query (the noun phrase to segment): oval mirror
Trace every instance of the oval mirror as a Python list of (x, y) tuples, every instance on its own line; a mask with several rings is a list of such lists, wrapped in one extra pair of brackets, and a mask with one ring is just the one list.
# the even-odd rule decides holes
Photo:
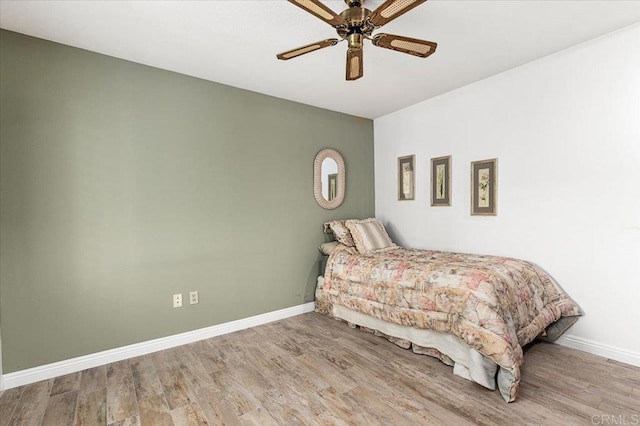
[(344, 199), (345, 193), (345, 167), (343, 158), (338, 152), (332, 149), (322, 149), (316, 156), (314, 163), (314, 193), (316, 200), (321, 207), (327, 209), (334, 209), (341, 205)]

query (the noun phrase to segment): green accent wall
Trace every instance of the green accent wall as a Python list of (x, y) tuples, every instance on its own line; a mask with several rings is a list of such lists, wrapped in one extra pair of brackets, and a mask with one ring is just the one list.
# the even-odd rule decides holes
[[(0, 316), (3, 374), (58, 361), (247, 317), (313, 301), (320, 256), (316, 246), (325, 240), (321, 223), (334, 218), (366, 217), (374, 215), (373, 121), (350, 116), (125, 61), (3, 30), (0, 34)], [(344, 155), (347, 173), (346, 202), (336, 210), (324, 210), (316, 204), (313, 193), (313, 162), (316, 152), (330, 146)], [(173, 293), (183, 293), (183, 307), (175, 310), (171, 305)], [(200, 304), (188, 305), (188, 291), (199, 290)]]

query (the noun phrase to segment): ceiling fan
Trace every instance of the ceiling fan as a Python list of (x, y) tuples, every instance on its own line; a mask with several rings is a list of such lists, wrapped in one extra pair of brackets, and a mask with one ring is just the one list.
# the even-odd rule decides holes
[(346, 80), (355, 80), (363, 77), (363, 44), (364, 38), (370, 40), (374, 46), (380, 47), (424, 58), (434, 53), (438, 43), (396, 35), (381, 33), (372, 36), (373, 31), (423, 3), (428, 0), (387, 0), (373, 11), (363, 7), (364, 0), (344, 0), (349, 8), (337, 14), (318, 0), (287, 0), (292, 3), (331, 25), (336, 29), (340, 39), (334, 38), (327, 39), (278, 54), (277, 58), (283, 60), (291, 59), (326, 47), (333, 46), (342, 41), (347, 40), (348, 44), (346, 67)]

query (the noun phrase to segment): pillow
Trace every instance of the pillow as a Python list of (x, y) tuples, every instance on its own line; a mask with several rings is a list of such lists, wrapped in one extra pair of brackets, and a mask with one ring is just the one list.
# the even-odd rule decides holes
[(359, 253), (365, 254), (381, 250), (395, 248), (397, 247), (391, 240), (382, 223), (374, 218), (362, 220), (346, 220), (346, 226), (350, 231), (356, 247)]
[(341, 243), (345, 245), (350, 247), (354, 247), (355, 243), (348, 228), (345, 225), (345, 220), (335, 220), (325, 224), (325, 227), (329, 226), (336, 240)]
[(321, 253), (325, 255), (330, 255), (335, 249), (338, 245), (338, 241), (331, 241), (333, 242), (329, 242), (321, 244), (318, 248)]

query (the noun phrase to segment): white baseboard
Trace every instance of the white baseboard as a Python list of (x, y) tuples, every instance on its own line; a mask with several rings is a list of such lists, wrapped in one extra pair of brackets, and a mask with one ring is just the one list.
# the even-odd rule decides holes
[(604, 344), (583, 338), (570, 335), (564, 335), (555, 342), (561, 345), (592, 354), (640, 367), (640, 352), (636, 352)]
[(112, 349), (11, 373), (0, 376), (0, 391), (32, 383), (118, 361), (159, 351), (213, 337), (230, 333), (313, 311), (316, 303), (311, 302), (246, 318), (196, 330)]

